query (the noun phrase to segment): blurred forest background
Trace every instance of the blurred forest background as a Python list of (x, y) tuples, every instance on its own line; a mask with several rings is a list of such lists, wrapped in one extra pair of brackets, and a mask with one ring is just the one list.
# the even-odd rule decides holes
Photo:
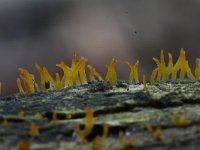
[(176, 60), (181, 47), (185, 48), (187, 56), (189, 60), (190, 65), (194, 71), (195, 58), (200, 56), (200, 0), (153, 0), (149, 1), (145, 0), (16, 0), (0, 0), (0, 80), (3, 86), (3, 94), (6, 95), (17, 92), (16, 79), (18, 76), (18, 67), (25, 68), (38, 77), (38, 74), (34, 66), (35, 63), (46, 66), (54, 77), (56, 72), (61, 71), (54, 65), (62, 60), (70, 65), (73, 51), (77, 52), (78, 56), (84, 56), (88, 59), (88, 63), (92, 64), (104, 77), (106, 72), (105, 64), (109, 64), (112, 57), (118, 59), (117, 70), (119, 79), (128, 79), (129, 73), (129, 68), (124, 62), (127, 60), (133, 63), (140, 59), (140, 74), (145, 73), (148, 77), (155, 66), (152, 57), (159, 57), (160, 49), (164, 49), (167, 59), (167, 52), (171, 52)]

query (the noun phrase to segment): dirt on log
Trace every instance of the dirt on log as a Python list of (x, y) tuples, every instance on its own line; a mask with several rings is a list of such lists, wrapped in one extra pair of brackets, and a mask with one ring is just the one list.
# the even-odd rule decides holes
[[(200, 81), (195, 81), (183, 80), (185, 81), (175, 80), (177, 81), (159, 82), (152, 86), (147, 83), (147, 90), (143, 90), (143, 83), (129, 85), (127, 81), (119, 81), (115, 87), (105, 83), (96, 81), (85, 85), (76, 86), (72, 87), (68, 87), (60, 91), (50, 91), (46, 93), (39, 92), (32, 95), (23, 95), (17, 94), (13, 96), (5, 97), (0, 97), (0, 150), (15, 150), (22, 141), (29, 144), (30, 149), (35, 150), (47, 150), (102, 149), (116, 150), (121, 149), (158, 150), (200, 150)], [(94, 128), (87, 138), (88, 144), (80, 144), (79, 139), (74, 130), (74, 124), (78, 122), (84, 127), (84, 118), (85, 116), (84, 109), (89, 106), (94, 112)], [(102, 135), (102, 124), (106, 122), (109, 126), (109, 132), (108, 136), (99, 147), (94, 147), (94, 138), (98, 135)], [(39, 136), (31, 139), (29, 127), (31, 122), (35, 122), (39, 129)], [(133, 134), (135, 140), (127, 146), (120, 140), (119, 135), (120, 130), (124, 133), (124, 138), (128, 141)], [(57, 115), (57, 120), (52, 121), (52, 117), (55, 112)], [(147, 126), (152, 126), (152, 134), (147, 130)], [(20, 118), (18, 114), (23, 111), (25, 116)], [(162, 130), (158, 133), (155, 132), (158, 127)], [(38, 117), (39, 112), (42, 116)]]

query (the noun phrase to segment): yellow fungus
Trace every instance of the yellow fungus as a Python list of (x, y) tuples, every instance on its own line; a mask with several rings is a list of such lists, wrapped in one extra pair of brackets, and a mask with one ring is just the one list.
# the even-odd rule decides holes
[(200, 80), (200, 58), (196, 58), (195, 64), (196, 62), (195, 69), (195, 76), (196, 80)]
[(3, 119), (2, 125), (5, 129), (6, 128), (8, 127), (8, 123), (7, 119)]
[(174, 65), (173, 67), (173, 58), (171, 53), (168, 53), (169, 61), (168, 60), (168, 65), (166, 70), (167, 76), (167, 81), (170, 77), (170, 75), (172, 75)]
[(158, 68), (157, 68), (155, 69), (154, 69), (151, 75), (150, 80), (150, 84), (152, 85), (156, 84), (155, 83), (156, 76), (158, 72)]
[(146, 77), (147, 76), (143, 75), (143, 89), (146, 90), (147, 90)]
[(146, 125), (147, 131), (149, 134), (149, 135), (153, 136), (153, 128), (151, 124), (148, 124)]
[(87, 140), (86, 139), (86, 138), (91, 132), (93, 128), (94, 124), (94, 114), (91, 108), (85, 108), (85, 115), (86, 113), (85, 118), (85, 126), (83, 130), (80, 129), (80, 125), (79, 123), (75, 124), (75, 130), (77, 134), (78, 135), (80, 136), (80, 140), (83, 145)]
[(180, 69), (180, 79), (184, 79), (184, 78), (186, 74), (188, 78), (192, 80), (194, 80), (195, 79), (192, 73), (187, 60), (186, 61), (185, 50), (184, 52), (183, 48), (181, 48), (179, 57), (176, 63), (173, 68), (172, 77), (173, 80), (175, 80), (177, 75), (177, 73)]
[(32, 141), (20, 141), (19, 143), (18, 141), (17, 148), (19, 150), (30, 150), (31, 142)]
[(162, 130), (160, 126), (159, 126), (155, 129), (154, 133), (154, 137), (158, 140), (162, 140)]
[(18, 77), (17, 81), (17, 85), (19, 90), (21, 94), (24, 94), (24, 91), (22, 87), (21, 82), (20, 80), (21, 79), (23, 81), (24, 89), (25, 87), (25, 92), (29, 94), (33, 94), (35, 91), (34, 83), (35, 83), (34, 79), (34, 75), (29, 73), (27, 70), (20, 68), (17, 69), (20, 71), (20, 79), (19, 79)]
[(166, 81), (167, 79), (167, 69), (164, 58), (164, 54), (163, 50), (161, 50), (160, 57), (160, 61), (157, 59), (153, 57), (153, 59), (157, 65), (158, 69), (158, 74), (157, 79), (159, 80)]
[(24, 111), (20, 111), (18, 114), (18, 118), (22, 119), (23, 117), (24, 119), (25, 115)]
[(55, 90), (61, 90), (63, 88), (62, 85), (62, 84), (59, 73), (56, 73), (56, 77)]
[(113, 58), (109, 66), (107, 65), (106, 64), (107, 70), (108, 68), (107, 74), (105, 78), (105, 82), (108, 83), (110, 83), (112, 85), (116, 85), (117, 83), (117, 74), (115, 70), (115, 65), (117, 62), (117, 60)]
[(188, 124), (188, 119), (184, 116), (179, 116), (181, 117), (177, 117), (175, 121), (175, 122), (177, 126), (184, 126)]
[(132, 84), (134, 80), (136, 83), (139, 83), (138, 75), (138, 71), (139, 61), (137, 60), (138, 61), (134, 64), (129, 64), (131, 63), (127, 62), (126, 63), (130, 68), (129, 83)]
[(85, 71), (85, 65), (87, 61), (87, 59), (83, 57), (81, 57), (77, 65), (79, 72), (81, 84), (87, 84), (88, 82), (87, 81), (87, 77)]
[(43, 118), (43, 117), (38, 111), (34, 116), (35, 119), (42, 120)]
[(108, 135), (108, 132), (109, 128), (108, 124), (104, 123), (103, 123), (102, 127), (103, 125), (103, 135), (101, 136), (97, 135), (95, 139), (93, 140), (92, 145), (92, 149), (97, 149), (101, 147), (102, 147), (103, 144), (105, 140)]
[(66, 117), (66, 119), (71, 119), (72, 117), (72, 115), (71, 114), (67, 114)]
[(99, 73), (97, 72), (96, 72), (95, 68), (90, 65), (88, 65), (86, 66), (90, 69), (89, 70), (90, 81), (94, 81), (95, 80), (95, 76), (99, 81), (103, 81), (103, 79)]
[(62, 82), (61, 80), (63, 87), (65, 87), (69, 86), (70, 81), (71, 71), (69, 67), (63, 62), (59, 63), (61, 64), (56, 64), (56, 66), (62, 69), (64, 73), (63, 77), (62, 78)]
[(125, 137), (123, 132), (121, 130), (119, 133), (119, 138), (120, 142), (123, 146), (124, 147), (126, 148), (131, 147), (135, 145), (136, 137), (133, 135), (132, 134), (130, 138), (127, 138)]
[(30, 136), (34, 138), (39, 136), (39, 129), (35, 123), (33, 122), (31, 122), (30, 127)]
[(44, 93), (45, 92), (49, 89), (53, 89), (55, 88), (55, 84), (53, 79), (52, 76), (51, 76), (46, 68), (46, 67), (41, 68), (38, 64), (35, 64), (35, 66), (37, 70), (40, 75), (41, 85), (41, 89)]
[(52, 112), (52, 121), (55, 122), (58, 120), (57, 116), (57, 112)]

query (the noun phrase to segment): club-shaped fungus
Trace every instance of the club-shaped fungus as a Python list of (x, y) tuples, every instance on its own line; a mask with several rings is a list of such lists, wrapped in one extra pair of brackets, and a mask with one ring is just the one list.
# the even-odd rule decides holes
[(158, 68), (154, 69), (151, 75), (150, 80), (150, 84), (153, 85), (155, 84), (156, 76), (158, 72)]
[(89, 69), (89, 75), (90, 81), (94, 81), (95, 80), (95, 76), (99, 81), (103, 81), (103, 79), (99, 73), (97, 72), (96, 72), (95, 68), (90, 65), (87, 65), (87, 66)]
[(34, 115), (34, 117), (35, 119), (42, 120), (43, 118), (42, 114), (38, 112)]
[(121, 143), (123, 147), (127, 148), (132, 147), (135, 145), (136, 138), (135, 135), (131, 135), (131, 137), (129, 138), (125, 137), (124, 133), (122, 132), (124, 131), (120, 131), (119, 133), (119, 137), (120, 143)]
[(85, 108), (85, 115), (86, 113), (85, 118), (85, 126), (83, 130), (81, 130), (80, 125), (79, 123), (75, 124), (75, 131), (78, 136), (79, 134), (80, 139), (80, 143), (83, 144), (87, 143), (86, 137), (90, 134), (93, 128), (94, 124), (94, 114), (91, 108)]
[(177, 117), (175, 121), (176, 125), (179, 126), (185, 126), (189, 123), (187, 118), (184, 116), (179, 116), (181, 117)]
[(39, 129), (35, 123), (33, 122), (31, 122), (30, 127), (30, 133), (29, 133), (32, 138), (38, 137), (39, 135)]
[(49, 89), (54, 89), (54, 88), (55, 83), (52, 77), (49, 73), (47, 69), (46, 68), (46, 67), (41, 68), (38, 64), (35, 64), (35, 66), (40, 76), (41, 85), (41, 89), (44, 93), (45, 92)]
[(196, 80), (200, 80), (200, 58), (196, 58), (195, 64), (196, 62), (195, 69), (195, 74)]
[(162, 130), (160, 126), (159, 126), (155, 129), (154, 134), (155, 139), (160, 141), (161, 139), (162, 141)]
[(97, 149), (103, 146), (103, 144), (108, 135), (109, 128), (108, 124), (104, 123), (102, 125), (103, 129), (103, 133), (102, 136), (97, 135), (95, 139), (93, 140), (92, 145), (92, 149)]
[(146, 77), (147, 76), (143, 75), (143, 89), (146, 90), (147, 90)]
[(2, 125), (5, 129), (6, 128), (8, 127), (8, 123), (7, 119), (3, 119)]
[(30, 150), (30, 148), (32, 141), (19, 141), (17, 145), (17, 149), (20, 150)]
[(24, 119), (25, 115), (24, 111), (20, 111), (18, 114), (18, 118), (22, 119), (23, 117)]
[(106, 64), (107, 72), (105, 79), (105, 83), (110, 83), (112, 85), (116, 85), (117, 83), (117, 74), (115, 70), (115, 65), (117, 62), (117, 60), (113, 58), (109, 66), (107, 65)]
[(136, 83), (139, 83), (138, 75), (138, 71), (139, 61), (137, 60), (138, 61), (134, 64), (131, 64), (128, 62), (125, 63), (129, 66), (130, 70), (129, 81), (129, 83), (132, 84), (134, 80)]
[(57, 114), (57, 112), (52, 112), (52, 121), (54, 122), (58, 121)]
[(180, 77), (178, 77), (182, 80), (183, 78), (184, 80), (185, 74), (189, 79), (194, 80), (195, 78), (192, 73), (187, 60), (186, 61), (186, 57), (185, 52), (183, 48), (181, 48), (179, 57), (176, 63), (173, 68), (172, 77), (173, 80), (175, 80), (177, 75), (177, 73), (180, 69)]
[(153, 136), (153, 128), (151, 124), (147, 124), (146, 127), (147, 131), (150, 136)]
[(56, 73), (56, 77), (55, 86), (55, 90), (61, 90), (63, 88), (62, 84), (59, 73)]
[(87, 84), (88, 82), (87, 83), (87, 78), (85, 70), (85, 65), (87, 61), (87, 59), (83, 57), (81, 57), (77, 65), (78, 65), (78, 71), (80, 76), (80, 80), (81, 84)]
[[(32, 94), (35, 92), (35, 86), (34, 75), (29, 73), (27, 70), (20, 68), (17, 69), (20, 71), (20, 78), (17, 79), (17, 85), (20, 93), (23, 94), (25, 93)], [(23, 90), (20, 79), (23, 81), (24, 89), (26, 90)]]

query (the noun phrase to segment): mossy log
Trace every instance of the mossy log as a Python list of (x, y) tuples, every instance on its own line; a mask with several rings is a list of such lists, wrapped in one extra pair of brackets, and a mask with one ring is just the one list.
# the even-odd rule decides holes
[[(106, 122), (109, 126), (109, 135), (99, 149), (126, 149), (120, 142), (118, 135), (119, 131), (123, 131), (128, 139), (131, 135), (135, 135), (135, 142), (130, 147), (126, 147), (127, 149), (158, 150), (167, 150), (200, 149), (200, 81), (192, 81), (186, 80), (182, 81), (176, 80), (177, 81), (159, 82), (152, 86), (147, 83), (147, 90), (144, 91), (142, 83), (129, 85), (127, 81), (119, 81), (115, 87), (101, 82), (94, 82), (84, 85), (72, 87), (68, 87), (60, 91), (51, 91), (44, 93), (39, 92), (32, 95), (21, 95), (17, 94), (13, 96), (0, 98), (0, 120), (2, 123), (5, 119), (9, 122), (7, 128), (0, 123), (0, 150), (16, 149), (19, 142), (23, 140), (27, 141), (31, 140), (30, 149), (35, 150), (59, 150), (64, 149), (68, 150), (79, 149), (92, 149), (92, 142), (96, 136), (102, 134), (102, 123)], [(79, 140), (74, 131), (74, 125), (77, 121), (84, 127), (84, 108), (89, 107), (93, 109), (95, 118), (95, 124), (91, 134), (87, 138), (89, 144), (80, 144)], [(40, 135), (36, 138), (31, 138), (29, 134), (29, 127), (31, 122), (35, 122), (39, 129)], [(161, 138), (159, 139), (154, 136), (149, 134), (145, 126), (150, 125), (154, 128), (161, 127)], [(25, 117), (19, 119), (18, 114), (21, 110), (25, 113)], [(57, 116), (57, 120), (52, 122), (52, 114), (56, 112)], [(36, 118), (35, 113), (42, 113), (43, 119)], [(183, 118), (183, 121), (176, 122), (178, 118)]]

